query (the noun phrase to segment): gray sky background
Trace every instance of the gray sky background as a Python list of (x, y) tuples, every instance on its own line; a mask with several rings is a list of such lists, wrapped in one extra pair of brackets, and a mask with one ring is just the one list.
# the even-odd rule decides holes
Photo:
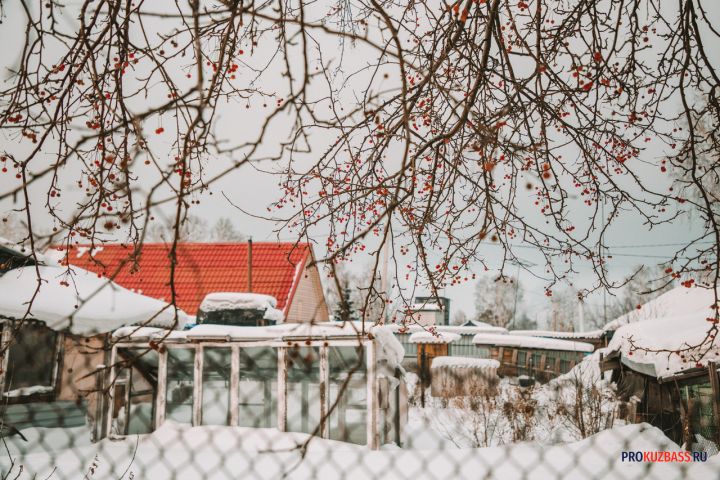
[[(221, 217), (230, 217), (238, 230), (258, 241), (272, 241), (278, 238), (275, 224), (240, 212), (229, 203), (225, 196), (235, 204), (252, 213), (262, 216), (267, 215), (266, 207), (281, 196), (277, 178), (251, 166), (246, 166), (221, 180), (213, 189), (213, 193), (197, 196), (201, 203), (193, 208), (193, 214), (203, 217), (211, 224)], [(674, 223), (651, 231), (644, 226), (636, 215), (626, 214), (614, 225), (607, 238), (613, 258), (609, 266), (612, 275), (618, 280), (640, 265), (654, 266), (663, 261), (678, 248), (674, 245), (686, 243), (701, 229), (697, 218), (684, 216)], [(242, 102), (221, 106), (217, 124), (223, 135), (232, 138), (236, 133), (239, 138), (257, 127), (258, 121), (266, 111), (257, 101), (248, 110)], [(0, 40), (4, 46), (0, 51), (0, 67), (16, 65), (24, 26), (19, 16), (19, 7), (16, 1), (5, 5), (6, 16), (0, 29)], [(549, 302), (544, 293), (545, 281), (521, 270), (520, 280), (526, 289), (524, 307), (530, 316), (542, 319), (547, 313)], [(446, 289), (444, 293), (452, 299), (452, 314), (461, 309), (471, 316), (474, 312), (474, 283), (470, 283)], [(589, 265), (578, 265), (579, 274), (572, 280), (577, 287), (585, 287), (594, 283)], [(519, 257), (530, 263), (541, 264), (542, 260), (536, 250), (520, 245), (517, 250)], [(226, 159), (210, 159), (206, 166), (208, 175), (227, 166)], [(652, 160), (662, 157), (663, 151), (651, 145), (642, 155), (641, 160)], [(339, 51), (335, 43), (321, 43), (319, 47), (326, 58), (337, 55)], [(40, 227), (47, 228), (51, 226), (41, 204), (34, 213)], [(720, 2), (703, 2), (712, 16), (720, 21)], [(0, 175), (0, 193), (14, 185), (14, 179), (7, 175)], [(659, 185), (668, 180), (655, 168), (648, 167), (644, 174), (656, 177)], [(39, 183), (31, 192), (39, 199), (43, 199), (48, 183)], [(5, 216), (15, 206), (9, 201), (0, 202), (0, 216)], [(368, 266), (371, 259), (359, 257), (352, 268), (359, 270)], [(720, 64), (720, 48), (708, 48), (715, 64)], [(316, 254), (324, 254), (322, 232), (318, 232)], [(13, 148), (14, 138), (0, 137), (2, 148)], [(491, 260), (498, 255), (498, 248), (488, 244), (486, 255)], [(333, 139), (315, 137), (317, 151)], [(602, 302), (602, 295), (595, 295), (587, 300), (589, 304), (598, 305)], [(283, 133), (289, 125), (277, 125), (277, 139), (284, 139)], [(290, 232), (279, 232), (280, 240), (295, 240)], [(70, 181), (66, 181), (69, 192), (65, 201), (71, 201), (72, 194)], [(0, 72), (0, 79), (8, 79), (7, 70)], [(260, 165), (257, 167), (270, 170), (278, 166)], [(269, 92), (274, 86), (270, 83), (263, 85)], [(543, 272), (541, 266), (534, 271), (541, 277)], [(155, 121), (147, 128), (156, 129)], [(478, 269), (478, 275), (484, 274)]]

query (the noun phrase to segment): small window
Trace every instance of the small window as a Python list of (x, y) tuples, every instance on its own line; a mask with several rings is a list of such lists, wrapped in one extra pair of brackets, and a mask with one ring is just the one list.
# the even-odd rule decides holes
[(518, 352), (517, 361), (518, 365), (523, 366), (525, 366), (526, 360), (526, 352), (524, 351), (520, 351)]
[(277, 426), (277, 382), (278, 370), (277, 349), (270, 347), (246, 347), (239, 350), (240, 359), (239, 364), (238, 425), (248, 427), (272, 427)]
[(307, 433), (312, 434), (319, 425), (321, 417), (321, 398), (320, 391), (321, 387), (319, 375), (320, 367), (320, 353), (318, 347), (304, 346), (294, 346), (287, 349), (286, 359), (287, 363), (287, 431)]
[(194, 384), (194, 366), (195, 350), (188, 348), (169, 348), (167, 354), (167, 375), (166, 398), (166, 418), (179, 423), (192, 424), (193, 414)]
[(491, 358), (491, 351), (489, 347), (487, 346), (478, 346), (477, 349), (477, 354), (478, 358), (484, 358), (488, 359)]
[(569, 372), (570, 368), (570, 362), (567, 360), (561, 359), (560, 364), (560, 373), (565, 373)]
[(5, 396), (14, 397), (45, 393), (50, 394), (55, 384), (58, 333), (39, 323), (27, 323), (16, 329), (7, 323), (3, 328), (10, 329), (10, 343), (7, 372), (5, 378)]
[(230, 348), (206, 347), (203, 351), (202, 401), (202, 425), (230, 425), (230, 390), (231, 360), (232, 352)]
[(330, 439), (349, 442), (364, 445), (366, 441), (367, 401), (367, 373), (364, 355), (365, 351), (362, 346), (350, 346), (346, 347), (329, 347), (329, 404), (335, 406), (330, 415), (329, 422)]
[(548, 355), (547, 357), (546, 355), (545, 369), (548, 370), (554, 370), (555, 366), (555, 358), (554, 356)]
[(115, 398), (112, 431), (117, 434), (125, 435), (130, 434), (143, 434), (152, 432), (155, 424), (155, 410), (159, 356), (156, 351), (143, 348), (134, 348), (130, 349), (118, 348), (118, 354), (117, 379), (115, 383)]
[(536, 371), (540, 369), (541, 362), (542, 358), (542, 354), (540, 353), (533, 353), (531, 357), (532, 362), (531, 367), (533, 371)]

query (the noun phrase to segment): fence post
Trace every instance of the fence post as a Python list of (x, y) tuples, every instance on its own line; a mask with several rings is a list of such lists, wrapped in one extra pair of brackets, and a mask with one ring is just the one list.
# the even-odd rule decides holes
[(319, 433), (322, 438), (329, 438), (329, 396), (329, 376), (328, 353), (329, 347), (326, 345), (321, 345), (319, 349), (320, 356), (319, 360), (320, 400), (320, 426)]
[(168, 354), (166, 346), (162, 345), (158, 352), (158, 370), (156, 396), (155, 417), (155, 422), (154, 429), (158, 428), (164, 423), (165, 417), (167, 393), (167, 356)]
[(202, 424), (203, 380), (203, 375), (204, 349), (202, 345), (195, 347), (194, 370), (194, 392), (192, 420), (192, 426), (198, 426)]
[(285, 432), (287, 428), (287, 371), (286, 348), (282, 347), (277, 349), (278, 374), (277, 381), (278, 391), (277, 400), (278, 430)]
[(718, 377), (717, 364), (715, 361), (708, 361), (708, 372), (712, 393), (712, 402), (714, 421), (716, 431), (715, 440), (716, 442), (720, 442), (720, 378)]
[(426, 344), (420, 344), (418, 348), (421, 348), (421, 355), (420, 376), (419, 380), (421, 385), (421, 405), (424, 409), (425, 405), (425, 394), (426, 386), (425, 388), (426, 376), (426, 365), (427, 361)]
[(93, 426), (93, 437), (92, 441), (95, 442), (99, 441), (103, 437), (102, 429), (103, 431), (104, 417), (103, 413), (104, 411), (104, 378), (106, 366), (103, 364), (95, 365), (95, 409)]

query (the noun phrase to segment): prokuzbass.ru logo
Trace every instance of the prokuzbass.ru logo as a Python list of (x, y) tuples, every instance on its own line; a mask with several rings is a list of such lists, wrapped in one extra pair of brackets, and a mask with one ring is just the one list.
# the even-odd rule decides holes
[(708, 457), (708, 452), (672, 451), (623, 451), (621, 454), (621, 462), (641, 462), (664, 463), (680, 462), (684, 463), (697, 462), (706, 462)]

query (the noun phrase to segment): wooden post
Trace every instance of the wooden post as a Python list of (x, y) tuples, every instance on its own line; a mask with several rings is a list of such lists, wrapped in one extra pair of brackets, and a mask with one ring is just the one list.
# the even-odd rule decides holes
[(718, 364), (714, 361), (708, 361), (708, 371), (712, 393), (712, 401), (714, 421), (716, 429), (716, 436), (715, 441), (720, 443), (720, 379), (718, 376)]
[(104, 397), (103, 393), (104, 387), (104, 375), (105, 365), (101, 364), (95, 366), (95, 391), (94, 393), (96, 402), (94, 416), (93, 433), (93, 437), (92, 441), (95, 442), (99, 441), (102, 436), (102, 427), (104, 418), (103, 415), (103, 403)]
[(421, 390), (421, 405), (424, 409), (425, 405), (425, 389), (427, 365), (426, 366), (427, 360), (426, 344), (419, 344), (418, 348), (420, 349), (420, 374), (419, 378)]
[[(67, 338), (66, 334), (58, 333), (57, 335), (55, 347), (55, 356), (53, 364), (52, 380), (54, 389), (53, 390), (54, 398), (56, 398), (60, 395), (62, 386), (62, 373), (64, 360), (65, 340)], [(76, 351), (79, 347), (80, 339), (76, 344)]]
[(367, 388), (367, 431), (367, 444), (370, 449), (377, 450), (379, 447), (378, 424), (379, 415), (378, 406), (377, 381), (376, 376), (376, 355), (374, 341), (371, 340), (365, 343), (366, 348)]
[(0, 358), (0, 395), (6, 391), (5, 384), (6, 373), (8, 366), (10, 341), (12, 327), (9, 321), (7, 321), (0, 325), (1, 332), (0, 337), (0, 354), (2, 355)]
[(163, 346), (158, 353), (158, 370), (156, 400), (155, 430), (163, 424), (165, 420), (167, 381), (167, 349)]
[(112, 436), (112, 426), (114, 414), (115, 402), (115, 386), (116, 376), (115, 374), (116, 370), (115, 365), (117, 361), (117, 347), (113, 346), (111, 350), (109, 368), (108, 396), (108, 405), (107, 410), (108, 412), (106, 424), (106, 430), (108, 437)]
[(501, 375), (508, 375), (506, 363), (505, 365), (504, 360), (504, 347), (498, 347), (497, 350), (497, 358), (495, 358), (499, 361), (500, 365), (498, 371)]
[(287, 425), (287, 377), (286, 348), (278, 348), (278, 353), (277, 357), (278, 361), (278, 374), (277, 383), (278, 393), (277, 400), (278, 430), (282, 431), (286, 431)]
[(239, 424), (239, 386), (240, 364), (239, 353), (240, 349), (238, 345), (231, 346), (231, 374), (230, 381), (229, 410), (230, 412), (229, 425), (236, 426)]
[(199, 345), (195, 348), (194, 371), (194, 381), (193, 385), (194, 389), (192, 424), (194, 426), (198, 426), (202, 424), (202, 384), (203, 362), (203, 346)]
[(320, 352), (320, 362), (319, 366), (320, 386), (320, 434), (322, 438), (329, 438), (329, 420), (328, 416), (329, 408), (329, 381), (328, 346), (324, 345), (319, 348)]

